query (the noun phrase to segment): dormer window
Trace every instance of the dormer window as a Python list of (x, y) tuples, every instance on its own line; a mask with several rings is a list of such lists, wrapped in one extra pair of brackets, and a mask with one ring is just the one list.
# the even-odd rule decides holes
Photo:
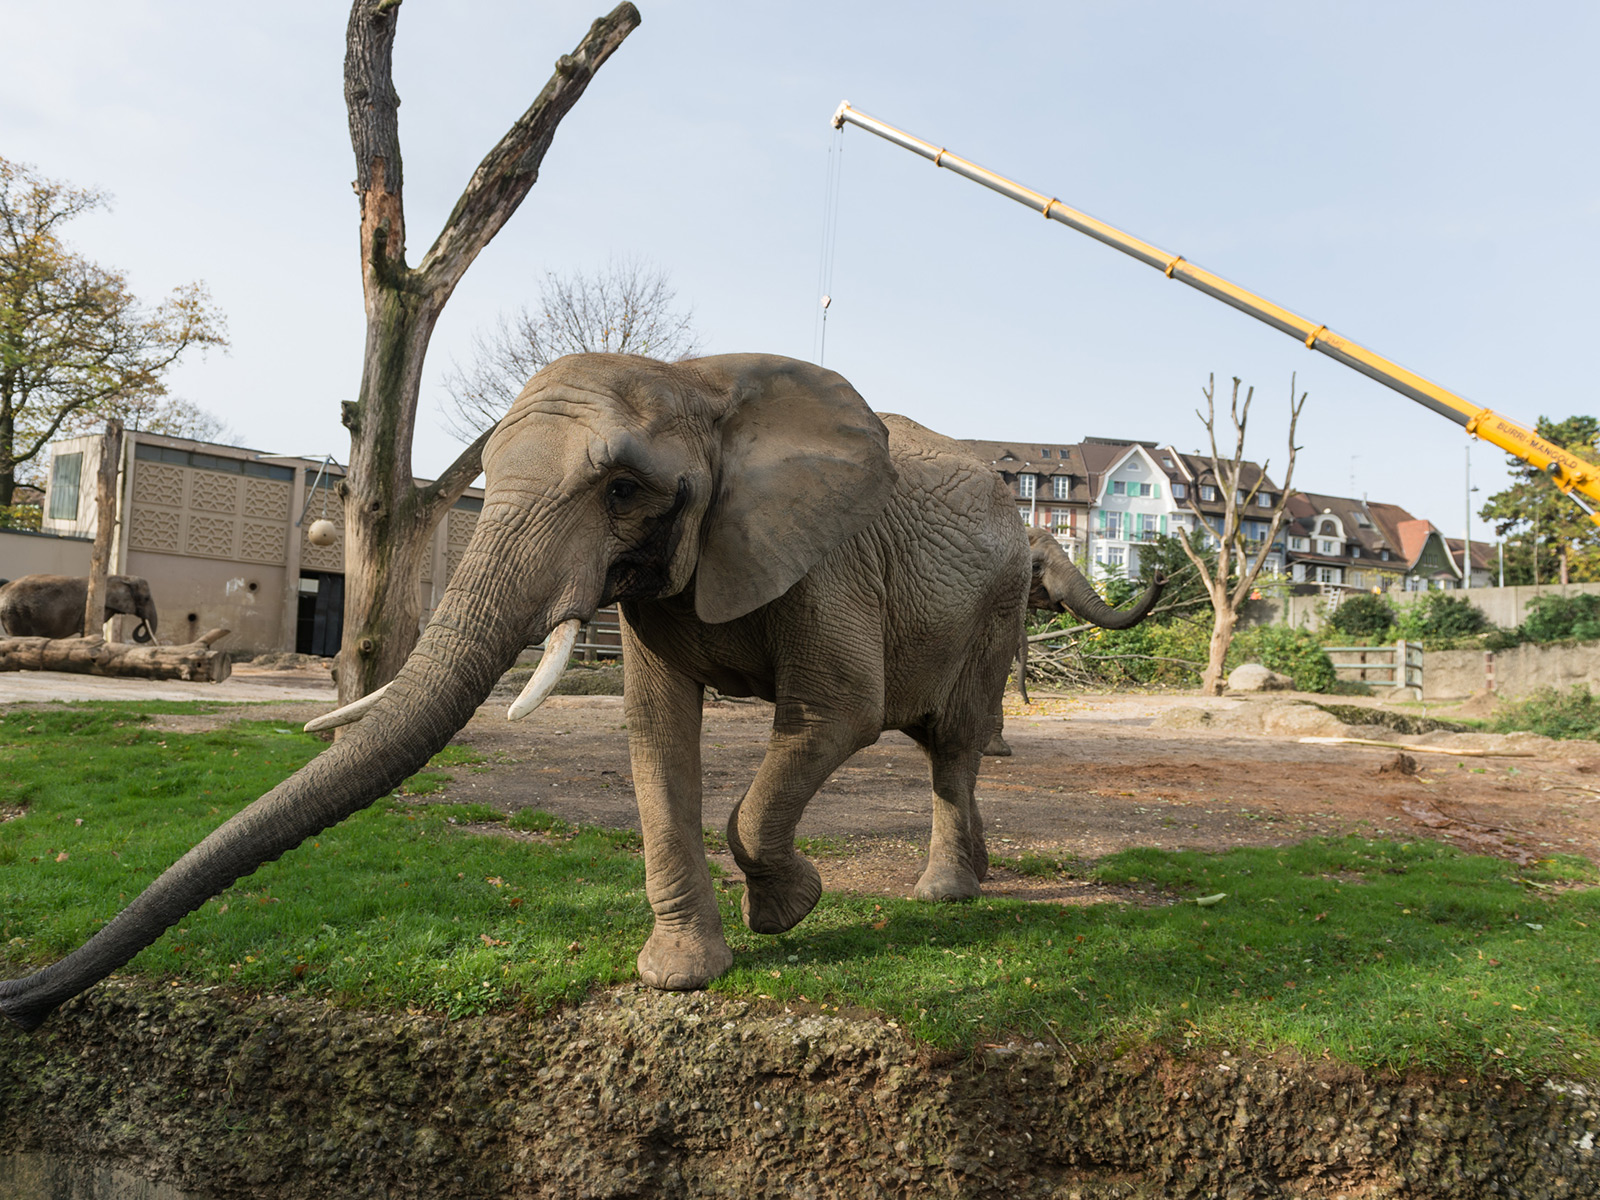
[(1031, 473), (1023, 473), (1018, 476), (1019, 496), (1023, 498), (1032, 498), (1035, 494), (1036, 476)]
[(1045, 447), (1041, 449), (1041, 458), (1052, 458), (1051, 448)]
[(1327, 536), (1336, 536), (1336, 526), (1334, 521), (1330, 520), (1323, 520), (1320, 524), (1318, 531), (1320, 535)]

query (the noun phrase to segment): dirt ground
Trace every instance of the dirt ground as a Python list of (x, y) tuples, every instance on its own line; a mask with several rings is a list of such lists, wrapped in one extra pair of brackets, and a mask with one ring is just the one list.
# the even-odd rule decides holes
[[(1561, 852), (1600, 861), (1600, 745), (1516, 735), (1434, 732), (1409, 736), (1367, 724), (1352, 727), (1314, 706), (1328, 698), (1291, 695), (1207, 698), (1190, 693), (1036, 697), (1029, 707), (1010, 696), (1006, 731), (1014, 756), (985, 759), (977, 788), (994, 864), (985, 891), (1062, 904), (1108, 899), (1108, 890), (1072, 877), (1041, 878), (1006, 869), (1005, 861), (1027, 853), (1083, 862), (1131, 846), (1213, 850), (1351, 833), (1436, 839), (1522, 863)], [(523, 722), (509, 723), (502, 696), (485, 705), (455, 739), (483, 753), (485, 763), (454, 768), (447, 797), (510, 811), (533, 806), (575, 823), (637, 828), (622, 700), (612, 696), (555, 696)], [(907, 896), (921, 868), (930, 825), (929, 783), (922, 753), (908, 737), (891, 731), (840, 769), (812, 801), (798, 830), (830, 889)], [(766, 703), (711, 700), (704, 713), (704, 826), (720, 832), (763, 755), (773, 710)], [(299, 721), (326, 710), (323, 704), (287, 703), (252, 712)], [(1407, 749), (1301, 742), (1304, 736), (1357, 736), (1404, 745)], [(1430, 707), (1427, 716), (1485, 715), (1486, 700), (1457, 709)], [(713, 856), (734, 884), (742, 877), (714, 834)]]

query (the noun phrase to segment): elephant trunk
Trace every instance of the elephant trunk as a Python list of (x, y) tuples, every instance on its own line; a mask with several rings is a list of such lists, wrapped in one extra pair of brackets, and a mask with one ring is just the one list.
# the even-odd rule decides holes
[(553, 621), (549, 608), (559, 590), (526, 567), (526, 535), (508, 529), (506, 512), (492, 517), (487, 508), (481, 525), (426, 632), (376, 709), (341, 739), (283, 783), (230, 818), (147, 887), (134, 901), (76, 951), (29, 976), (0, 982), (0, 1012), (26, 1031), (37, 1027), (55, 1007), (118, 969), (186, 915), (239, 879), (385, 795), (426, 763), (467, 722), (524, 645), (544, 637)]
[(1105, 603), (1084, 576), (1069, 564), (1071, 572), (1061, 597), (1063, 606), (1083, 619), (1103, 628), (1118, 630), (1131, 628), (1144, 619), (1155, 605), (1163, 591), (1166, 581), (1164, 577), (1157, 575), (1151, 585), (1131, 609), (1116, 609)]

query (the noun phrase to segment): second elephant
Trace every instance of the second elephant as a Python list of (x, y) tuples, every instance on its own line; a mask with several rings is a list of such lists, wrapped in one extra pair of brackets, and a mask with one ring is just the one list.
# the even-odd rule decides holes
[[(1071, 613), (1083, 620), (1103, 628), (1120, 630), (1133, 627), (1146, 617), (1162, 594), (1166, 581), (1159, 573), (1146, 591), (1130, 609), (1117, 609), (1107, 604), (1073, 563), (1054, 536), (1043, 528), (1031, 527), (1027, 530), (1031, 567), (1031, 579), (1028, 601), (1029, 608), (1056, 613)], [(994, 733), (983, 751), (986, 756), (1010, 756), (1013, 752), (1003, 735), (1003, 713), (995, 715)], [(1028, 643), (1025, 631), (1018, 652), (1017, 679), (1024, 703), (1028, 700), (1026, 682)]]
[[(74, 637), (97, 631), (84, 629), (89, 580), (85, 577), (34, 573), (0, 585), (0, 624), (10, 636), (59, 638)], [(159, 621), (148, 581), (141, 577), (111, 574), (107, 580), (104, 620), (119, 614), (135, 616), (141, 620), (132, 637), (141, 644), (153, 640)]]

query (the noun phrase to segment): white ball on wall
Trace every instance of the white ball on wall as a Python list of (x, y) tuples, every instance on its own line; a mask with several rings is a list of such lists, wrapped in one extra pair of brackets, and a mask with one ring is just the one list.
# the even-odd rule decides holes
[(337, 540), (336, 528), (333, 522), (324, 518), (312, 522), (307, 531), (307, 539), (313, 546), (324, 547), (332, 545)]

